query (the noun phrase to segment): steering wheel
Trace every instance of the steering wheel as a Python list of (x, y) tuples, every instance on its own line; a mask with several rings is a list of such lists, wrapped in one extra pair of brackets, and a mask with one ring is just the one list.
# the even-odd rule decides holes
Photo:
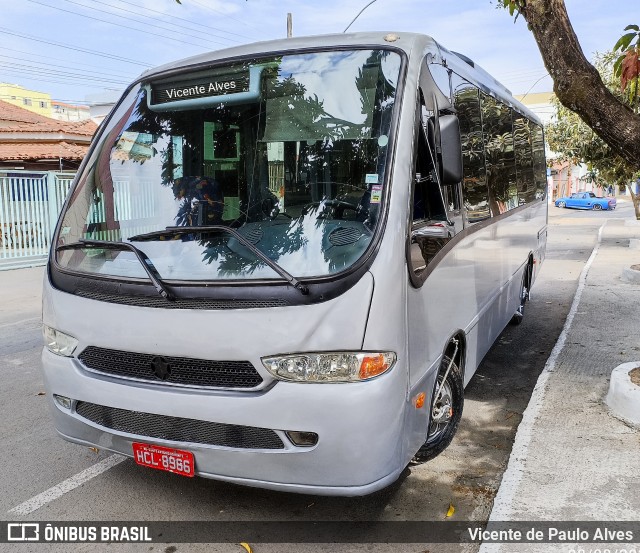
[(345, 210), (352, 210), (358, 214), (359, 206), (352, 203), (340, 200), (323, 200), (321, 201), (313, 202), (304, 206), (302, 210), (302, 216), (306, 215), (315, 207), (321, 206), (333, 209), (333, 215), (329, 216), (329, 210), (324, 208), (321, 213), (317, 214), (319, 218), (329, 218), (342, 219), (344, 214)]

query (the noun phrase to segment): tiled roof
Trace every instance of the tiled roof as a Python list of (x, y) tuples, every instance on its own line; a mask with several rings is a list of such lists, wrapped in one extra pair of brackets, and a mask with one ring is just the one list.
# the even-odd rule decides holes
[(58, 142), (22, 142), (0, 143), (0, 161), (27, 160), (34, 160), (55, 159), (62, 158), (68, 160), (81, 160), (86, 154), (88, 150), (88, 145), (77, 145), (62, 141)]
[(69, 122), (61, 121), (46, 117), (32, 112), (4, 101), (0, 101), (0, 132), (36, 132), (67, 133), (90, 137), (95, 133), (97, 126), (93, 121), (89, 119), (77, 122)]
[(24, 123), (40, 123), (48, 120), (48, 118), (7, 102), (0, 100), (0, 120)]

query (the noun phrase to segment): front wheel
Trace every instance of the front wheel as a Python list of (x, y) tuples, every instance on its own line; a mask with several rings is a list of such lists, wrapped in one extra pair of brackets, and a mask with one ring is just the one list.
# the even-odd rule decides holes
[(444, 355), (431, 399), (429, 418), (426, 441), (420, 448), (413, 458), (413, 463), (424, 463), (436, 457), (450, 444), (457, 430), (462, 415), (464, 400), (462, 375), (456, 363)]
[(566, 202), (562, 201), (558, 203), (557, 206), (561, 208), (565, 208), (566, 206)]

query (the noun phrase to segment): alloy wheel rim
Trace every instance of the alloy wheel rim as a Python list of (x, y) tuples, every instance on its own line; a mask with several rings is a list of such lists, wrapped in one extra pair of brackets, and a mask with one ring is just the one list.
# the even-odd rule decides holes
[[(452, 392), (449, 382), (445, 382), (439, 400), (432, 405), (431, 416), (428, 433), (427, 441), (432, 441), (438, 439), (445, 431), (449, 425), (453, 417)], [(442, 384), (439, 378), (437, 388)]]

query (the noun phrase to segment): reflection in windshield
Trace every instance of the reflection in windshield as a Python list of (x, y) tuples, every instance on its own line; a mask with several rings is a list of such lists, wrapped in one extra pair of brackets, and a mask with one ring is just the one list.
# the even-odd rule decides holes
[[(58, 245), (84, 239), (127, 241), (130, 237), (175, 226), (224, 225), (233, 228), (265, 254), (295, 276), (322, 276), (342, 271), (354, 263), (367, 248), (380, 218), (390, 129), (400, 64), (400, 56), (387, 50), (356, 50), (294, 55), (255, 60), (219, 68), (172, 83), (150, 83), (131, 93), (116, 113), (81, 176), (64, 215)], [(141, 245), (163, 278), (189, 280), (274, 278), (274, 271), (235, 238), (224, 235), (183, 234), (171, 240), (159, 238)], [(92, 250), (88, 251), (60, 251), (57, 262), (72, 269), (113, 275), (139, 277), (142, 269), (129, 252)], [(170, 109), (174, 92), (201, 96)], [(255, 85), (258, 78), (256, 98), (240, 101), (236, 99)], [(206, 96), (207, 78), (216, 95)]]

